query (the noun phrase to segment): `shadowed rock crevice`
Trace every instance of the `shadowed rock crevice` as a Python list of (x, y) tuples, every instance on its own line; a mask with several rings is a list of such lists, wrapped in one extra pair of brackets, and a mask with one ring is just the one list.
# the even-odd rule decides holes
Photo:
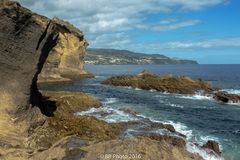
[(41, 43), (46, 36), (47, 34), (48, 29), (51, 23), (51, 19), (47, 26), (44, 32), (40, 38), (37, 45), (36, 50), (38, 50)]
[[(39, 73), (40, 74), (44, 64), (47, 58), (49, 53), (52, 49), (57, 44), (58, 34), (56, 36), (56, 33), (54, 32), (50, 34), (47, 39), (41, 50), (41, 54), (37, 65), (37, 71), (34, 76), (32, 82), (31, 86), (30, 99), (30, 104), (33, 106), (38, 106), (41, 111), (41, 113), (47, 116), (53, 116), (53, 112), (57, 109), (56, 108), (55, 102), (49, 100), (41, 95), (41, 94), (38, 90), (37, 82), (38, 78)], [(40, 45), (42, 40), (44, 39), (47, 34), (48, 29), (51, 22), (47, 25), (46, 29), (41, 37), (40, 37), (37, 48), (38, 49)]]
[[(84, 37), (82, 32), (67, 22), (57, 19), (50, 20), (46, 17), (36, 14), (23, 7), (17, 2), (6, 0), (1, 0), (0, 3), (0, 47), (0, 75), (1, 79), (0, 88), (0, 111), (2, 111), (5, 116), (1, 116), (15, 119), (15, 117), (25, 117), (32, 112), (32, 117), (38, 117), (38, 107), (45, 116), (53, 116), (53, 113), (56, 109), (55, 103), (42, 96), (38, 89), (37, 82), (39, 78), (39, 74), (44, 71), (44, 67), (49, 69), (45, 69), (46, 76), (67, 80), (69, 79), (61, 77), (60, 73), (79, 76), (85, 73), (83, 69), (83, 55), (88, 44)], [(25, 121), (24, 118), (17, 118), (16, 122), (29, 124), (29, 121)], [(4, 123), (0, 122), (0, 126), (5, 126), (5, 120), (7, 124), (8, 118), (4, 118)], [(58, 64), (57, 69), (51, 66), (56, 63)], [(31, 107), (35, 107), (31, 111)]]
[[(36, 128), (45, 122), (47, 118), (46, 116), (52, 116), (56, 108), (55, 102), (49, 100), (41, 95), (38, 90), (37, 83), (38, 75), (41, 71), (49, 53), (56, 44), (58, 39), (58, 33), (56, 30), (56, 25), (47, 18), (31, 12), (31, 11), (21, 6), (16, 2), (5, 0), (1, 0), (0, 3), (0, 66), (0, 115), (0, 141), (4, 141), (4, 147), (0, 147), (0, 154), (8, 155), (8, 151), (15, 147), (23, 149), (28, 148), (28, 144), (29, 128), (33, 127)], [(6, 159), (12, 159), (7, 157)]]

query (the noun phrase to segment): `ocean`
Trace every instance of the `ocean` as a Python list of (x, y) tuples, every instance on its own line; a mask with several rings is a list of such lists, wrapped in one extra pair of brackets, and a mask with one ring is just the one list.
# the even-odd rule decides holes
[[(240, 94), (240, 65), (86, 65), (85, 69), (93, 73), (96, 78), (80, 80), (72, 84), (47, 84), (40, 86), (40, 89), (45, 90), (78, 91), (85, 92), (98, 98), (103, 104), (103, 108), (99, 109), (92, 109), (77, 114), (82, 115), (91, 115), (111, 123), (131, 121), (140, 121), (144, 118), (150, 119), (151, 121), (167, 123), (171, 124), (175, 127), (177, 131), (186, 135), (188, 140), (187, 149), (191, 152), (200, 154), (205, 159), (219, 159), (216, 157), (212, 156), (197, 148), (192, 144), (196, 143), (203, 144), (210, 140), (218, 141), (223, 152), (223, 158), (227, 160), (240, 160), (240, 104), (224, 104), (214, 101), (211, 97), (207, 97), (197, 93), (193, 96), (185, 96), (176, 94), (162, 93), (153, 90), (149, 91), (127, 87), (118, 87), (102, 85), (100, 82), (113, 75), (128, 75), (137, 74), (143, 70), (146, 69), (158, 74), (168, 74), (189, 76), (195, 79), (200, 78), (211, 82), (213, 86), (222, 88), (224, 90), (231, 93)], [(132, 136), (137, 132), (142, 130), (138, 128), (130, 128), (125, 132), (125, 136)], [(154, 131), (160, 134), (165, 134), (160, 131)], [(105, 112), (109, 114), (101, 114)]]

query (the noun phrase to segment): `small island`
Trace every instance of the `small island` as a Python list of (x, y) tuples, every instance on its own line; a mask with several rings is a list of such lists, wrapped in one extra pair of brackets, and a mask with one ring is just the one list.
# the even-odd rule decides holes
[(124, 86), (146, 90), (155, 90), (161, 92), (165, 92), (179, 94), (192, 95), (198, 93), (211, 97), (220, 102), (227, 103), (231, 102), (232, 103), (239, 103), (240, 101), (240, 95), (230, 94), (218, 88), (214, 88), (210, 83), (206, 81), (201, 79), (193, 80), (192, 78), (185, 76), (163, 75), (157, 75), (148, 70), (143, 71), (137, 75), (128, 75), (114, 76), (102, 81), (102, 84), (108, 85), (119, 86)]

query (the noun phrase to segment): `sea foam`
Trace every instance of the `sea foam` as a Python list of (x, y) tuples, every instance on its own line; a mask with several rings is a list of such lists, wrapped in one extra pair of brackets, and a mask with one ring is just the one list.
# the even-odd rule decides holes
[(240, 90), (234, 89), (224, 89), (220, 91), (226, 91), (227, 93), (240, 95)]
[(116, 98), (106, 98), (104, 102), (102, 103), (107, 104), (111, 104), (117, 102), (119, 100)]
[(185, 107), (183, 106), (178, 104), (168, 103), (166, 105), (176, 108), (180, 108), (183, 109)]
[(193, 95), (181, 96), (176, 96), (178, 97), (186, 99), (199, 100), (212, 100), (213, 99), (212, 96), (208, 96), (197, 93)]
[(220, 157), (213, 154), (207, 152), (206, 150), (202, 149), (194, 144), (194, 143), (188, 141), (186, 144), (186, 149), (191, 153), (200, 155), (204, 160), (222, 160), (224, 159)]
[[(176, 130), (178, 132), (185, 135), (187, 140), (186, 147), (187, 151), (194, 154), (199, 154), (203, 159), (208, 160), (222, 160), (224, 159), (220, 157), (212, 154), (210, 154), (205, 150), (195, 145), (191, 140), (194, 137), (193, 132), (192, 130), (191, 130), (185, 125), (179, 122), (167, 121), (159, 121), (152, 119), (150, 119), (151, 121), (156, 122), (167, 124), (171, 124)], [(214, 137), (206, 136), (201, 136), (200, 140), (196, 140), (196, 143), (201, 144), (201, 145), (205, 143), (209, 140), (213, 140), (218, 141), (218, 139)], [(221, 145), (220, 148), (222, 148)]]
[(101, 120), (103, 120), (109, 123), (127, 122), (131, 121), (135, 121), (139, 120), (131, 114), (119, 110), (106, 107), (101, 107), (103, 108), (92, 108), (89, 110), (76, 113), (76, 115), (84, 116), (93, 116)]

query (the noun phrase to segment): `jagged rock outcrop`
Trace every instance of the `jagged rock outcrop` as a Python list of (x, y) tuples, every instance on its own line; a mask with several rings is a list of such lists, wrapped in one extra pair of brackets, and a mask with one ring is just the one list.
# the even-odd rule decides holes
[(88, 45), (87, 41), (84, 38), (84, 36), (82, 32), (69, 23), (65, 21), (61, 20), (57, 18), (55, 18), (51, 21), (57, 26), (58, 26), (58, 31), (59, 35), (56, 46), (51, 50), (41, 73), (39, 77), (39, 81), (37, 82), (60, 82), (71, 81), (71, 79), (85, 77), (93, 76), (85, 71), (84, 70), (84, 61), (83, 59), (85, 54), (85, 50)]
[(215, 93), (213, 98), (220, 102), (227, 103), (240, 103), (240, 95), (232, 94), (228, 93), (224, 91), (220, 91)]
[(207, 143), (202, 146), (202, 148), (204, 148), (210, 150), (210, 152), (212, 152), (214, 154), (221, 155), (221, 152), (218, 142), (211, 140), (210, 139)]

